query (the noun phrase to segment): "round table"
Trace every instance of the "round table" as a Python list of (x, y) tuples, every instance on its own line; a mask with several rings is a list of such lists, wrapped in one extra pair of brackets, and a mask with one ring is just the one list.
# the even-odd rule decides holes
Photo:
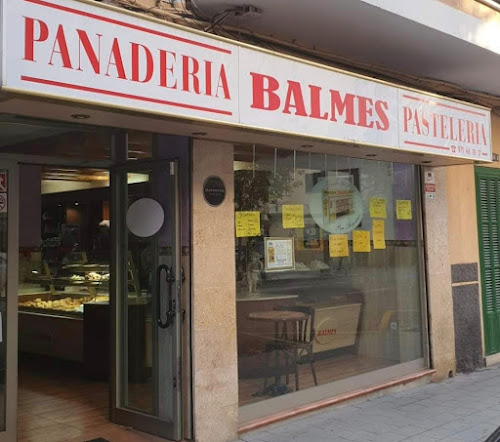
[[(282, 337), (286, 339), (287, 330), (286, 323), (289, 322), (302, 321), (307, 319), (309, 315), (298, 311), (278, 310), (254, 312), (248, 315), (248, 319), (263, 322), (271, 322), (275, 324), (275, 334), (274, 338), (275, 342), (275, 368), (277, 371), (274, 384), (267, 386), (267, 378), (265, 378), (264, 385), (261, 391), (254, 394), (261, 396), (261, 395), (270, 394), (274, 396), (292, 392), (288, 386), (281, 383), (281, 376), (280, 371), (281, 367), (279, 353), (278, 349), (280, 340), (280, 323), (282, 326)], [(266, 358), (266, 365), (268, 365), (268, 361)], [(288, 382), (288, 372), (287, 374), (287, 384)]]

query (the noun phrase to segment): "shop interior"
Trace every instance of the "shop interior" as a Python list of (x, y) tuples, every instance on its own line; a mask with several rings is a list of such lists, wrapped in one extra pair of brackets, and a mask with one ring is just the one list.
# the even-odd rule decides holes
[(358, 159), (253, 145), (236, 145), (234, 152), (236, 238), (237, 316), (240, 406), (244, 406), (267, 400), (277, 406), (268, 405), (267, 411), (280, 410), (277, 400), (294, 401), (290, 396), (314, 388), (319, 391), (327, 384), (423, 358), (421, 288), (419, 276), (417, 180), (414, 166), (378, 161), (374, 158)]
[[(111, 322), (110, 299), (110, 173), (108, 168), (95, 166), (110, 160), (110, 133), (92, 130), (84, 131), (70, 127), (1, 123), (0, 153), (14, 153), (26, 156), (26, 162), (19, 165), (19, 227), (18, 338), (19, 352), (18, 429), (20, 439), (36, 440), (38, 434), (42, 437), (49, 427), (56, 435), (59, 426), (62, 434), (68, 437), (91, 433), (95, 428), (109, 423)], [(151, 383), (151, 363), (147, 354), (148, 330), (147, 306), (152, 302), (146, 291), (147, 277), (144, 272), (143, 244), (138, 239), (129, 243), (128, 296), (136, 300), (143, 295), (137, 303), (145, 306), (135, 324), (137, 335), (129, 341), (130, 348), (137, 347), (129, 371), (131, 394), (139, 409), (147, 411), (147, 400)], [(151, 157), (152, 134), (129, 133), (128, 155), (130, 159)], [(128, 174), (129, 199), (147, 185), (148, 177), (142, 174)], [(37, 155), (36, 164), (28, 162), (31, 155)], [(40, 161), (40, 156), (47, 156), (47, 162)], [(57, 166), (50, 159), (57, 158)]]

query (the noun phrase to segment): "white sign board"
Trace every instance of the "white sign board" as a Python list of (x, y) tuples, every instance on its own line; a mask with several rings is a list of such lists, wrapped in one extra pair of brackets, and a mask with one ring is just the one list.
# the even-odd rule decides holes
[(250, 127), (267, 131), (278, 131), (305, 137), (372, 145), (407, 151), (484, 161), (491, 161), (490, 110), (394, 86), (311, 63), (273, 54), (258, 48), (253, 48), (137, 15), (133, 15), (99, 4), (88, 4), (73, 0), (3, 0), (2, 51), (2, 86), (5, 90), (26, 92), (112, 107), (128, 108), (132, 110)]
[(267, 237), (265, 240), (265, 271), (268, 272), (290, 270), (295, 270), (294, 242), (294, 238), (271, 238)]

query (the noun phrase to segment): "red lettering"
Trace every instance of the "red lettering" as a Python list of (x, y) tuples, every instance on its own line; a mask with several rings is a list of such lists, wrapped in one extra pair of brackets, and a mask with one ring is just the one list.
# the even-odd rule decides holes
[(468, 120), (466, 120), (467, 130), (467, 142), (470, 143), (474, 143), (474, 127), (472, 122)]
[(77, 29), (79, 40), (79, 51), (78, 66), (77, 70), (82, 70), (81, 65), (81, 60), (82, 46), (93, 69), (96, 74), (100, 74), (100, 56), (101, 40), (102, 34), (97, 34), (97, 53), (93, 48), (88, 36), (86, 32), (82, 30)]
[(283, 113), (291, 114), (290, 107), (295, 109), (294, 115), (307, 116), (303, 97), (300, 83), (293, 81), (289, 80), (287, 81), (288, 85), (287, 94), (284, 103)]
[(200, 94), (200, 89), (199, 80), (197, 76), (199, 69), (199, 65), (198, 61), (194, 58), (190, 56), (182, 55), (183, 74), (182, 89), (183, 91), (190, 92), (190, 79), (192, 79), (192, 91), (197, 94)]
[(313, 118), (325, 120), (329, 117), (327, 112), (321, 114), (320, 106), (321, 100), (321, 92), (322, 88), (317, 86), (309, 85), (310, 95), (311, 113), (308, 115)]
[(345, 124), (355, 125), (354, 114), (354, 100), (355, 96), (352, 94), (346, 94), (343, 101), (339, 91), (335, 90), (330, 90), (331, 106), (331, 114), (330, 121), (337, 122), (337, 113), (342, 116), (345, 112)]
[(206, 61), (204, 62), (205, 68), (205, 95), (212, 96), (212, 62), (204, 60)]
[[(175, 53), (163, 50), (160, 50), (160, 81), (159, 86), (172, 89), (177, 89), (177, 81), (174, 77), (173, 83), (169, 83), (169, 79), (174, 76), (173, 70), (176, 59), (176, 55)], [(172, 59), (172, 62), (169, 66), (169, 55)]]
[(358, 116), (359, 116), (357, 125), (362, 127), (373, 128), (375, 122), (371, 121), (369, 123), (367, 117), (373, 115), (373, 110), (371, 107), (373, 104), (373, 100), (366, 97), (358, 96)]
[[(148, 48), (140, 44), (135, 43), (131, 43), (131, 55), (132, 71), (131, 80), (137, 82), (145, 83), (150, 81), (153, 75), (153, 58), (151, 53)], [(145, 57), (145, 76), (141, 81), (140, 77), (140, 53), (141, 47)]]
[(481, 126), (481, 133), (482, 143), (483, 145), (487, 145), (487, 139), (485, 126), (483, 123)]
[(404, 106), (403, 108), (404, 120), (404, 132), (408, 132), (408, 124), (410, 120), (411, 122), (412, 116), (412, 110), (408, 107)]
[(433, 124), (433, 136), (436, 137), (437, 137), (437, 121), (439, 117), (439, 115), (435, 113), (432, 114)]
[(111, 50), (108, 62), (105, 76), (110, 76), (109, 72), (110, 66), (115, 66), (118, 78), (123, 79), (127, 79), (123, 63), (123, 61), (118, 41), (119, 40), (115, 37), (113, 41)]
[(451, 116), (449, 117), (450, 121), (450, 139), (453, 141), (457, 141), (457, 137), (455, 136), (454, 135), (454, 117)]
[(277, 110), (280, 106), (280, 97), (275, 93), (279, 88), (279, 82), (274, 77), (251, 72), (252, 80), (252, 85), (253, 99), (251, 107), (253, 108), (267, 110)]
[[(24, 60), (31, 61), (35, 61), (34, 56), (34, 43), (46, 41), (49, 35), (48, 25), (43, 21), (27, 17), (24, 17), (25, 21), (25, 39)], [(38, 32), (35, 38), (35, 21), (38, 25)]]
[(462, 119), (458, 119), (458, 130), (459, 134), (458, 137), (458, 141), (463, 142), (465, 141), (465, 127), (463, 126), (464, 120)]
[(225, 99), (230, 99), (230, 94), (228, 84), (227, 77), (224, 65), (221, 65), (218, 82), (217, 83), (217, 87), (215, 97), (219, 98), (219, 89), (222, 89), (224, 96)]
[(388, 109), (388, 103), (385, 101), (377, 100), (375, 103), (375, 111), (379, 119), (380, 120), (376, 122), (376, 126), (377, 130), (386, 131), (389, 129), (390, 125), (388, 117), (386, 112)]
[(337, 330), (338, 329), (326, 329), (324, 330), (320, 330), (317, 334), (318, 337), (327, 336), (331, 336), (336, 334)]
[(440, 117), (441, 138), (446, 139), (448, 139), (448, 117), (445, 115), (441, 114)]
[[(61, 57), (62, 64), (64, 68), (72, 69), (72, 67), (68, 49), (67, 44), (62, 25), (59, 25), (54, 42), (49, 62), (49, 65), (53, 65), (53, 58), (54, 54), (59, 54)], [(56, 50), (56, 45), (58, 46), (59, 50)]]
[(422, 129), (422, 133), (424, 136), (428, 136), (430, 131), (430, 129), (429, 122), (427, 118), (427, 114), (424, 112), (422, 112), (421, 121), (423, 127)]

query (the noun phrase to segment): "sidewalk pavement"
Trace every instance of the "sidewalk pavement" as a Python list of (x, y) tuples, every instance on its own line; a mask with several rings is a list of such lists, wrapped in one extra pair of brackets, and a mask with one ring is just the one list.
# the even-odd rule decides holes
[(460, 375), (442, 382), (423, 385), (345, 406), (336, 406), (311, 414), (241, 435), (238, 441), (255, 442), (328, 442), (332, 441), (345, 442), (349, 441), (364, 442), (395, 442), (399, 441), (412, 442), (468, 442), (485, 441), (494, 430), (500, 426), (500, 365), (479, 370), (473, 373)]

